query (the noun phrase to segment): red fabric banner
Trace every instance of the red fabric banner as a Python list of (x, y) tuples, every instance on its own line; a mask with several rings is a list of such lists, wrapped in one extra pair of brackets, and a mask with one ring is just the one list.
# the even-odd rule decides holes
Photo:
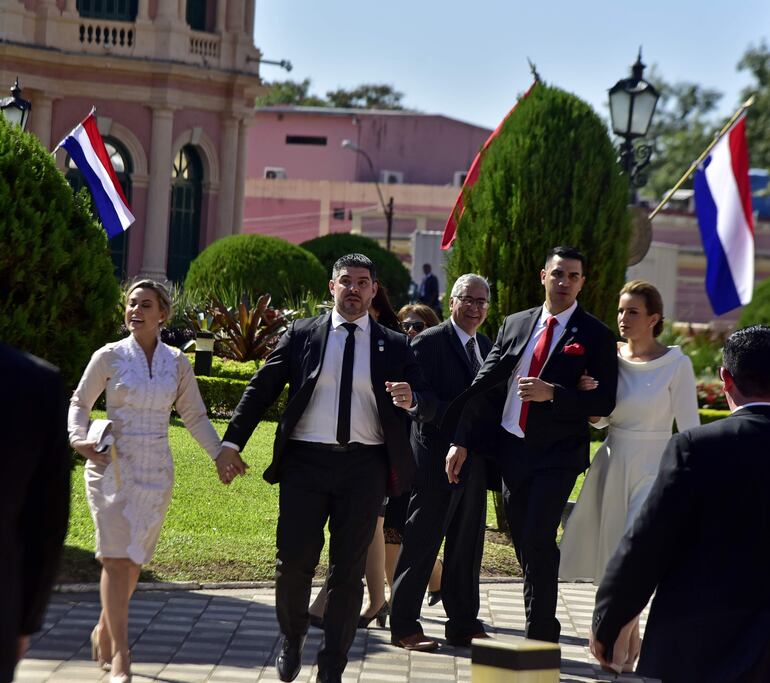
[(522, 97), (513, 107), (508, 113), (503, 120), (488, 138), (482, 148), (473, 160), (454, 206), (447, 221), (442, 238), (441, 249), (448, 249), (454, 241), (456, 234), (457, 226), (465, 209), (464, 202), (464, 196), (466, 188), (470, 188), (477, 182), (480, 172), (480, 167), (482, 156), (490, 144), (499, 133), (505, 123), (518, 106), (519, 102), (530, 94), (532, 90), (538, 82), (536, 79)]

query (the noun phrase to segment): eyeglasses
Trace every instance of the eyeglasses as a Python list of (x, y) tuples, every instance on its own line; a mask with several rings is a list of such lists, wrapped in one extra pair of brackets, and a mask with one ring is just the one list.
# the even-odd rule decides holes
[(419, 333), (425, 329), (427, 323), (420, 321), (403, 321), (401, 325), (402, 330), (407, 333), (412, 329)]
[(489, 300), (482, 298), (475, 298), (466, 296), (456, 297), (464, 307), (469, 307), (475, 306), (482, 310), (487, 309), (489, 305)]

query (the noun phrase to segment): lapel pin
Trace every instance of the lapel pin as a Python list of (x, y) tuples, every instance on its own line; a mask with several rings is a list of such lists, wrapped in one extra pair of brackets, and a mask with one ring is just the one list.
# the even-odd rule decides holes
[(571, 330), (572, 333), (576, 333), (577, 331), (577, 327), (572, 327)]
[(384, 350), (384, 341), (382, 340), (378, 340), (378, 350), (381, 352), (385, 351)]

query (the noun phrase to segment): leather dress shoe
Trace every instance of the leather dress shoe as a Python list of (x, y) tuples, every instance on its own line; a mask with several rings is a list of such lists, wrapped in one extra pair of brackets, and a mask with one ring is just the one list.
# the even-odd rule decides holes
[(306, 635), (290, 637), (284, 636), (281, 645), (280, 652), (276, 659), (276, 671), (281, 681), (293, 681), (298, 675), (301, 669), (302, 663), (302, 652), (306, 637)]
[(464, 636), (456, 636), (446, 637), (447, 644), (456, 647), (471, 647), (473, 639), (491, 639), (490, 635), (484, 631), (481, 631), (477, 633)]
[(421, 633), (413, 633), (415, 634), (400, 638), (396, 636), (392, 636), (391, 642), (395, 645), (403, 648), (407, 650), (420, 651), (432, 651), (437, 649), (439, 645), (437, 641), (430, 638)]
[(316, 683), (341, 683), (342, 679), (342, 675), (340, 673), (328, 671), (319, 671), (316, 678)]

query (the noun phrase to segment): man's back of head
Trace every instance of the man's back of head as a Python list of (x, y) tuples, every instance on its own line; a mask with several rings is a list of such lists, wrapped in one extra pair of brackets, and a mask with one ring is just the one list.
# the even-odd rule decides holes
[(724, 344), (722, 377), (725, 384), (725, 391), (737, 405), (757, 401), (770, 401), (770, 325), (755, 325), (735, 331), (727, 339)]

